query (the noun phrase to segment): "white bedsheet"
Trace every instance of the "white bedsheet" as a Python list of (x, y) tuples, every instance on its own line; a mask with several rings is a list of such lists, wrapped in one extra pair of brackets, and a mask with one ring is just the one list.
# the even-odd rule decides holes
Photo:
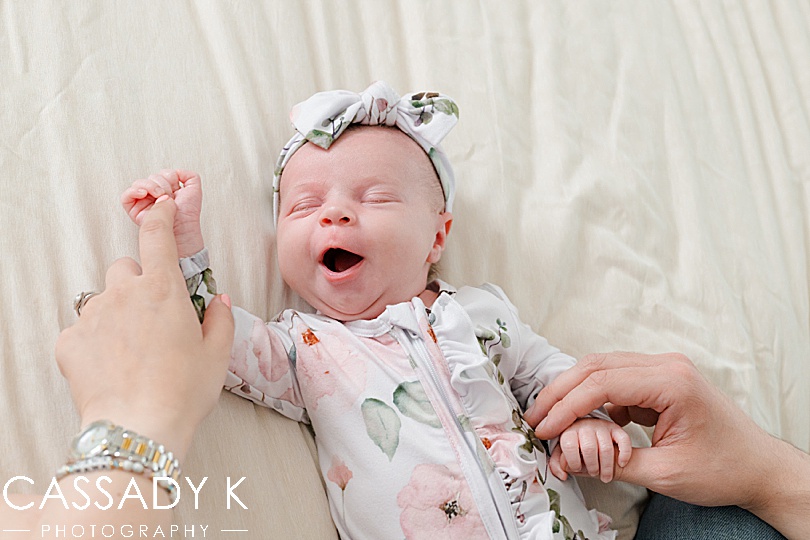
[[(23, 473), (37, 481), (34, 491), (43, 492), (79, 422), (52, 356), (56, 335), (75, 320), (70, 301), (78, 291), (103, 287), (104, 269), (117, 257), (136, 254), (136, 230), (118, 206), (118, 195), (132, 180), (164, 167), (186, 167), (201, 172), (205, 189), (204, 230), (220, 286), (238, 304), (266, 317), (297, 300), (282, 286), (275, 270), (270, 181), (277, 151), (289, 136), (288, 109), (318, 89), (359, 89), (380, 78), (402, 91), (439, 89), (457, 99), (462, 119), (445, 144), (455, 166), (459, 190), (443, 278), (457, 285), (496, 281), (516, 301), (523, 317), (552, 342), (573, 355), (618, 349), (652, 352), (682, 351), (766, 430), (810, 451), (810, 217), (810, 5), (805, 1), (470, 2), (442, 1), (332, 1), (12, 2), (0, 2), (0, 402), (0, 481)], [(180, 504), (180, 521), (252, 531), (245, 538), (334, 538), (317, 472), (298, 425), (227, 395), (198, 436), (185, 470), (196, 481), (207, 474), (212, 492), (195, 512), (191, 495)], [(224, 510), (225, 476), (248, 478), (238, 491), (251, 510)], [(629, 534), (635, 513), (615, 517)], [(597, 502), (611, 499), (596, 489)]]

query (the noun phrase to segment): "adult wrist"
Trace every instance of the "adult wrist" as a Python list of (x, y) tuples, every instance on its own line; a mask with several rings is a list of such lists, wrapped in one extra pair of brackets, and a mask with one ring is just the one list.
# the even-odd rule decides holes
[(116, 412), (108, 410), (96, 413), (90, 412), (82, 416), (81, 431), (94, 422), (101, 420), (106, 420), (123, 427), (144, 437), (155, 441), (173, 453), (175, 458), (181, 461), (185, 458), (196, 430), (196, 425), (190, 425), (190, 419), (184, 418), (174, 420), (171, 414), (162, 413), (158, 414), (148, 414), (129, 411)]
[(740, 506), (748, 510), (789, 538), (798, 538), (801, 530), (803, 535), (810, 522), (806, 512), (810, 505), (810, 456), (786, 442), (762, 432), (767, 439), (762, 445), (757, 446), (760, 450), (759, 466), (751, 485), (752, 493), (750, 500), (741, 502)]

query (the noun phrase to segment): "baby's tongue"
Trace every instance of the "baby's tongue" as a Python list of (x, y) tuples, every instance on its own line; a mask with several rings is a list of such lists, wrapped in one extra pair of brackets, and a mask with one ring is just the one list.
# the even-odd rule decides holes
[(334, 264), (336, 272), (343, 272), (347, 270), (360, 262), (363, 258), (359, 255), (340, 249), (336, 250)]

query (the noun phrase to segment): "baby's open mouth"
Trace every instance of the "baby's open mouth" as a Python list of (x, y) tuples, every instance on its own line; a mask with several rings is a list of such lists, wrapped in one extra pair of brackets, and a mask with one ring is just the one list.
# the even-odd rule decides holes
[(323, 254), (323, 265), (333, 272), (340, 273), (349, 269), (363, 260), (363, 257), (354, 253), (345, 250), (340, 248), (330, 248)]

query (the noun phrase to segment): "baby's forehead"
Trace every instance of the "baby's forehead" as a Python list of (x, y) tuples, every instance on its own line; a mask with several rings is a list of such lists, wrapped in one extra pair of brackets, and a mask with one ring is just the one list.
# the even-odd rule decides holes
[[(338, 148), (346, 152), (355, 152), (358, 156), (369, 153), (385, 152), (393, 154), (400, 154), (410, 159), (418, 160), (427, 159), (427, 155), (417, 142), (408, 135), (395, 127), (379, 126), (366, 126), (359, 124), (352, 124), (344, 132), (331, 146), (330, 150)], [(314, 146), (311, 142), (306, 146)]]

